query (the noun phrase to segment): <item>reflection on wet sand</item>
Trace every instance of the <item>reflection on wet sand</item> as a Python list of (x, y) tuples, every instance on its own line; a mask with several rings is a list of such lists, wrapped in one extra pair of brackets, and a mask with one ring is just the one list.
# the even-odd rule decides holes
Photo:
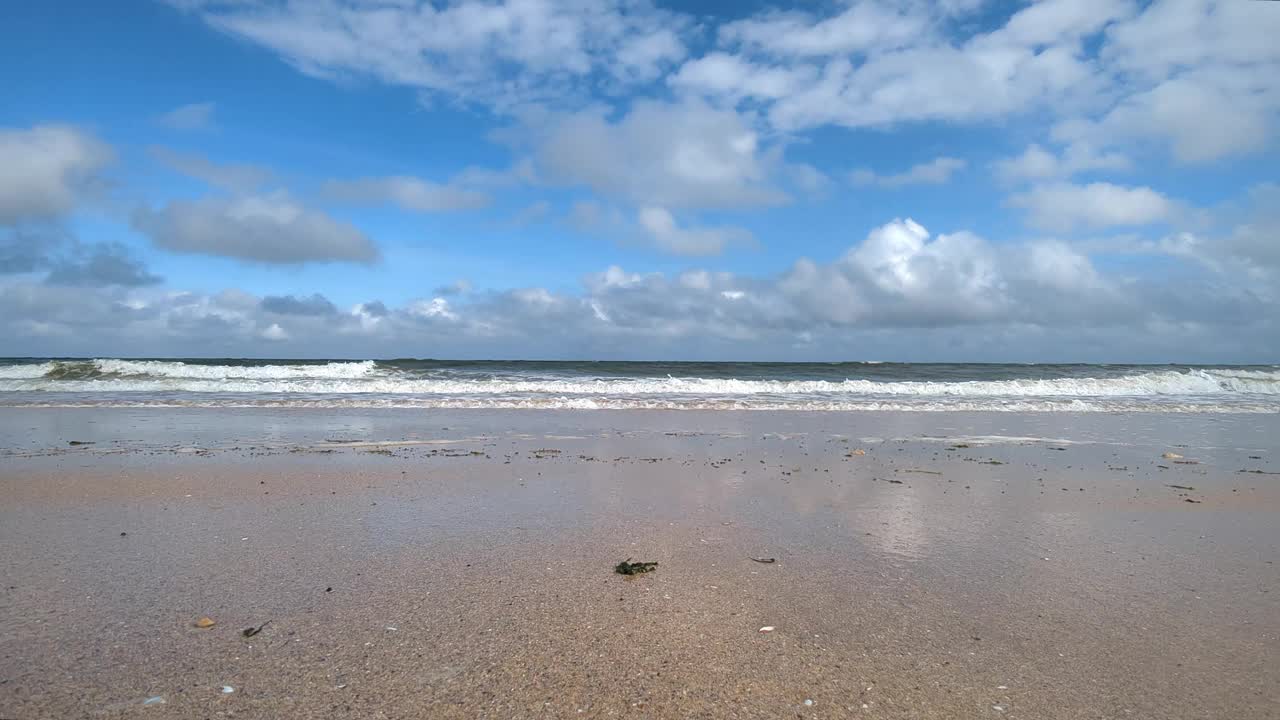
[[(1280, 419), (1134, 421), (1150, 435), (1118, 445), (1119, 421), (1028, 418), (1023, 433), (983, 416), (601, 414), (385, 413), (309, 419), (307, 413), (175, 413), (168, 419), (122, 411), (52, 411), (44, 418), (27, 410), (20, 420), (0, 412), (0, 555), (7, 579), (0, 657), (0, 706), (20, 717), (131, 716), (148, 697), (163, 696), (173, 716), (366, 717), (383, 711), (412, 716), (651, 715), (841, 716), (1176, 717), (1267, 717), (1280, 682), (1274, 619), (1280, 616), (1279, 484), (1239, 468), (1275, 472)], [(612, 568), (625, 559), (659, 562), (653, 573), (622, 579)], [(1175, 465), (1161, 457), (1172, 447), (1200, 464)], [(234, 633), (272, 621), (252, 640)], [(218, 620), (204, 631), (190, 625), (204, 615)]]

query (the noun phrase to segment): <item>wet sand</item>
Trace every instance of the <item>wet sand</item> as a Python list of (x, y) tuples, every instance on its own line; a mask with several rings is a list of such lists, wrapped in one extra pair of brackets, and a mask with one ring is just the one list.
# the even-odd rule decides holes
[[(1280, 417), (1046, 414), (350, 411), (28, 409), (0, 411), (0, 718), (318, 718), (511, 717), (1280, 718), (1280, 441)], [(625, 558), (659, 562), (651, 574), (624, 579), (612, 567)], [(253, 638), (241, 631), (271, 621)]]

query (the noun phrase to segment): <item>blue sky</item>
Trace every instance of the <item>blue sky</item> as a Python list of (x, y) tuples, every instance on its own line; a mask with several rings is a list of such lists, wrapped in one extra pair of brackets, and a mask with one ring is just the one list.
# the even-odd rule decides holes
[(0, 354), (683, 358), (1276, 362), (1280, 289), (1280, 182), (1275, 134), (1280, 107), (1280, 3), (1202, 0), (1029, 2), (860, 0), (782, 4), (596, 0), (323, 0), (172, 0), (122, 3), (54, 2), (15, 5), (0, 31), (0, 332)]

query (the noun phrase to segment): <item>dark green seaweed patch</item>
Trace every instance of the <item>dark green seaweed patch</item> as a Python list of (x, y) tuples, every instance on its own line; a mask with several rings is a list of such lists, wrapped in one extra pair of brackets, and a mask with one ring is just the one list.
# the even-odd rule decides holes
[(630, 562), (630, 558), (615, 565), (615, 572), (624, 575), (635, 575), (647, 573), (656, 569), (658, 562)]

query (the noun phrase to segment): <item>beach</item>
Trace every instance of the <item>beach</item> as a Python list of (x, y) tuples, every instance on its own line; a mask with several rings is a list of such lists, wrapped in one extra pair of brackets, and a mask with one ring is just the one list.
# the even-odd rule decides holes
[[(352, 410), (80, 407), (0, 410), (0, 624), (0, 715), (7, 718), (134, 717), (787, 717), (1268, 718), (1280, 709), (1280, 459), (1280, 417), (1273, 414), (694, 411)], [(652, 573), (626, 577), (613, 572), (626, 559), (659, 563)]]

